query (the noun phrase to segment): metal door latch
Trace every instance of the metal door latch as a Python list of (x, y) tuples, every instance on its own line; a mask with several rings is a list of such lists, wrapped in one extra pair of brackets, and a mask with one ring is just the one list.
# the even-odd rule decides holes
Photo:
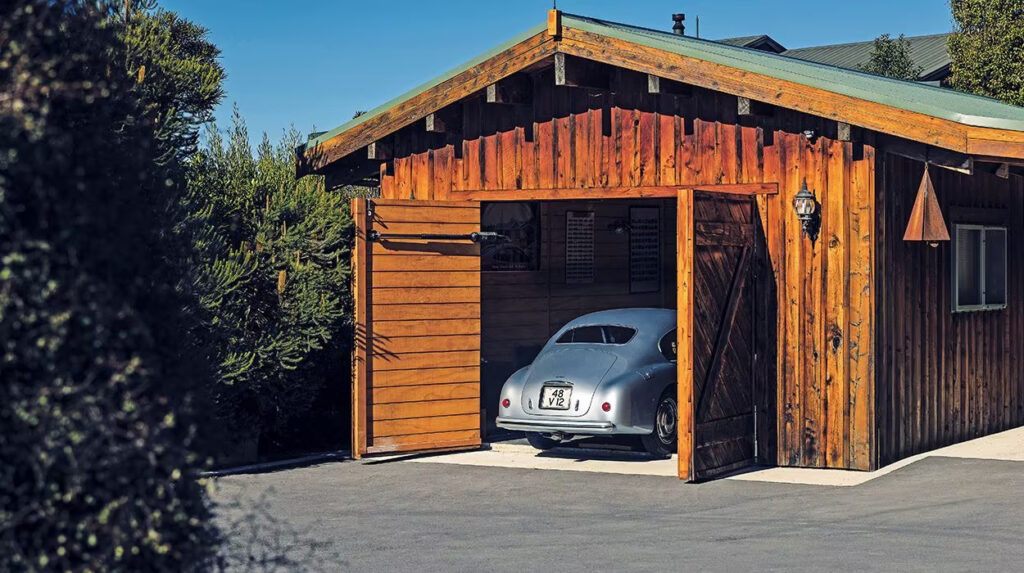
[(369, 241), (378, 242), (389, 240), (413, 239), (430, 240), (466, 240), (476, 243), (486, 243), (503, 242), (508, 241), (508, 237), (499, 233), (491, 232), (475, 232), (467, 234), (432, 234), (428, 233), (414, 234), (395, 234), (381, 233), (375, 229), (369, 232)]

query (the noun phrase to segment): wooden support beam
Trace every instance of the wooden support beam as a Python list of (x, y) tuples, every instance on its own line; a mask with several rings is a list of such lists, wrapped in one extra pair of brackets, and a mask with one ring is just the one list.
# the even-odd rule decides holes
[(345, 186), (359, 183), (379, 177), (381, 170), (381, 161), (366, 159), (355, 159), (360, 154), (355, 154), (343, 160), (334, 164), (324, 172), (326, 189), (330, 190)]
[(1003, 179), (1008, 179), (1010, 174), (1010, 165), (1007, 163), (1000, 164), (995, 172), (995, 175)]
[(849, 123), (838, 121), (837, 124), (837, 139), (840, 141), (852, 141), (852, 127)]
[(885, 136), (879, 138), (877, 148), (883, 152), (889, 153), (938, 167), (969, 175), (974, 173), (974, 159), (968, 155), (908, 140)]
[(393, 150), (390, 142), (386, 141), (376, 141), (367, 145), (367, 159), (372, 160), (384, 161), (393, 158)]
[(539, 189), (477, 190), (451, 191), (450, 200), (483, 201), (561, 200), (584, 200), (676, 197), (681, 189), (691, 189), (695, 191), (739, 195), (778, 195), (778, 183), (754, 183), (752, 184), (737, 184), (678, 186), (601, 187), (589, 188)]
[(533, 99), (533, 83), (531, 77), (525, 74), (515, 74), (486, 87), (486, 102), (493, 104), (528, 105), (532, 103)]
[(435, 112), (427, 115), (424, 122), (425, 130), (429, 133), (445, 133), (455, 137), (461, 137), (462, 132), (463, 112), (461, 104), (453, 104)]
[(683, 190), (677, 194), (676, 252), (677, 340), (677, 402), (678, 406), (677, 441), (678, 478), (689, 481), (694, 478), (694, 454), (695, 450), (694, 433), (696, 422), (694, 375), (695, 371), (694, 340), (695, 336), (694, 311), (696, 286), (694, 282), (695, 221), (693, 191)]
[(677, 81), (664, 78), (651, 74), (647, 74), (648, 86), (648, 93), (653, 94), (662, 94), (682, 96), (688, 97), (692, 95), (692, 91), (690, 86), (686, 84)]
[(445, 133), (447, 129), (447, 125), (442, 116), (438, 113), (430, 113), (425, 119), (425, 128), (428, 133)]
[(556, 9), (548, 10), (547, 21), (547, 34), (548, 36), (556, 39), (562, 35), (561, 11)]
[(774, 112), (772, 106), (746, 97), (737, 97), (737, 114), (741, 117), (761, 116), (768, 117), (772, 116)]
[(568, 55), (561, 52), (554, 54), (555, 86), (576, 87), (599, 89), (608, 89), (610, 84), (608, 66), (586, 59)]

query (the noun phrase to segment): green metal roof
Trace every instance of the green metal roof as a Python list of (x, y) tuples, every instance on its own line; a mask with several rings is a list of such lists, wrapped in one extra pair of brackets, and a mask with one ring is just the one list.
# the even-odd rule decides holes
[(1024, 132), (1024, 108), (1010, 105), (988, 98), (913, 82), (892, 79), (761, 51), (732, 46), (712, 41), (587, 17), (565, 14), (562, 21), (565, 26), (673, 53), (876, 103), (890, 106), (972, 126), (987, 127)]
[(741, 37), (727, 38), (716, 40), (717, 42), (735, 46), (757, 49), (762, 49), (766, 46), (776, 53), (784, 52), (787, 49), (776, 41), (770, 36), (762, 34), (762, 35), (745, 36)]
[[(897, 80), (752, 49), (743, 48), (677, 34), (571, 14), (562, 14), (562, 26), (568, 27), (750, 72), (876, 103), (903, 109), (972, 126), (987, 127), (1024, 132), (1024, 109), (991, 99), (913, 82)], [(545, 23), (520, 34), (489, 51), (338, 127), (310, 139), (305, 147), (316, 146), (400, 104), (546, 29)]]
[(735, 46), (745, 47), (757, 41), (767, 37), (766, 35), (752, 35), (750, 36), (745, 36), (730, 38), (725, 38), (717, 40), (717, 42)]
[[(852, 69), (858, 69), (869, 62), (874, 49), (874, 40), (871, 41), (791, 49), (783, 53), (784, 55), (810, 61)], [(926, 36), (906, 37), (911, 58), (915, 65), (922, 67), (922, 79), (939, 79), (932, 77), (937, 73), (943, 75), (951, 62), (947, 47), (949, 34), (936, 34)]]

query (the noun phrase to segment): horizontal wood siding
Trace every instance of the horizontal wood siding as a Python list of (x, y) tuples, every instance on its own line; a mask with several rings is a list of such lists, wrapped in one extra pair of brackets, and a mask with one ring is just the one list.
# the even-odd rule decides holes
[[(480, 247), (467, 241), (386, 240), (369, 244), (369, 265), (360, 271), (369, 275), (368, 309), (361, 330), (369, 334), (366, 353), (371, 369), (365, 391), (367, 398), (365, 409), (368, 453), (420, 450), (474, 445), (480, 443)], [(479, 204), (427, 203), (412, 205), (407, 201), (372, 200), (372, 228), (382, 233), (440, 233), (467, 234), (479, 231)]]
[[(634, 187), (639, 198), (645, 186), (700, 186), (739, 183), (779, 183), (779, 194), (757, 198), (761, 232), (766, 243), (777, 308), (771, 310), (778, 326), (774, 346), (764, 351), (776, 359), (772, 372), (778, 379), (776, 409), (777, 457), (780, 465), (869, 469), (874, 466), (875, 286), (875, 164), (873, 147), (835, 140), (836, 122), (778, 108), (766, 117), (738, 117), (736, 97), (694, 87), (689, 96), (655, 95), (624, 88), (613, 92), (578, 88), (555, 88), (549, 71), (534, 74), (533, 108), (487, 104), (479, 97), (463, 100), (460, 138), (430, 144), (411, 128), (395, 133), (396, 149), (407, 149), (405, 156), (397, 152), (391, 173), (384, 171), (381, 190), (385, 197), (446, 199), (454, 191), (501, 191), (518, 190), (525, 201), (557, 189), (592, 189)], [(545, 323), (548, 330), (591, 304), (570, 289), (531, 278), (499, 284), (485, 275), (480, 286), (486, 292), (482, 309), (485, 356), (491, 352), (487, 331), (495, 324), (512, 340), (543, 340)], [(822, 205), (821, 234), (814, 242), (803, 236), (791, 202), (804, 177)], [(522, 300), (523, 312), (552, 313), (547, 321), (519, 316), (490, 319), (491, 312), (511, 314), (507, 300)], [(621, 294), (623, 284), (595, 284), (587, 299)], [(551, 205), (545, 215), (552, 234), (565, 224), (552, 216), (564, 208)], [(613, 81), (626, 86), (630, 72), (618, 69)], [(427, 302), (412, 289), (400, 295), (417, 298), (406, 302)], [(536, 300), (547, 289), (552, 295), (550, 306)], [(515, 342), (494, 349), (509, 354)], [(617, 265), (613, 252), (603, 265)], [(553, 272), (556, 262), (549, 259), (547, 272)], [(815, 132), (810, 140), (803, 133), (806, 129)], [(450, 168), (450, 177), (437, 175)], [(416, 170), (431, 171), (430, 178)]]
[(879, 321), (877, 395), (879, 454), (882, 464), (931, 449), (1024, 425), (1024, 270), (1020, 264), (1024, 259), (1024, 185), (1018, 176), (1005, 179), (979, 172), (971, 176), (940, 169), (931, 169), (935, 192), (952, 235), (954, 223), (1000, 224), (1008, 226), (1008, 307), (1004, 310), (952, 313), (952, 243), (942, 243), (937, 247), (902, 240), (924, 168), (921, 163), (887, 154), (879, 160), (881, 184), (879, 188), (879, 225), (884, 227), (884, 241), (879, 242)]

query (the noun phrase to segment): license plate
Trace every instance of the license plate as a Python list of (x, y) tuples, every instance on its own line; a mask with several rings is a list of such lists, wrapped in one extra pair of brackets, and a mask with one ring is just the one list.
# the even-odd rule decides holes
[(541, 394), (540, 408), (545, 409), (568, 410), (570, 406), (572, 388), (563, 386), (543, 386)]

